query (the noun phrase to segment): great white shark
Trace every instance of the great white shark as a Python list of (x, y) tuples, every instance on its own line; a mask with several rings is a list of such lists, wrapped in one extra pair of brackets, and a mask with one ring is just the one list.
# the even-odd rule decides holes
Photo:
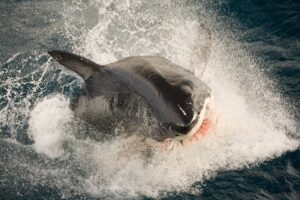
[[(67, 52), (66, 51), (48, 51), (51, 56), (63, 66), (79, 75), (84, 81), (80, 96), (71, 106), (76, 116), (95, 126), (107, 131), (108, 135), (120, 120), (130, 122), (143, 123), (136, 113), (140, 111), (137, 104), (131, 102), (145, 102), (141, 105), (147, 107), (146, 112), (150, 117), (155, 119), (158, 123), (152, 126), (157, 126), (161, 128), (159, 132), (144, 134), (153, 141), (161, 142), (161, 148), (168, 148), (174, 144), (173, 141), (183, 145), (190, 143), (199, 139), (209, 131), (215, 122), (212, 111), (214, 106), (212, 92), (208, 85), (197, 77), (191, 72), (165, 58), (157, 56), (139, 56), (129, 57), (110, 64), (104, 65), (98, 64), (84, 57)], [(118, 119), (111, 123), (106, 123), (112, 119), (111, 115)]]

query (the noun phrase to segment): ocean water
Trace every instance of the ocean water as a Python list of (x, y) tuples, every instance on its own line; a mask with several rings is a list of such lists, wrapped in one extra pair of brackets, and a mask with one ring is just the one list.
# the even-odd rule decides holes
[[(29, 0), (1, 0), (0, 5), (0, 168), (0, 199), (300, 199), (300, 108), (300, 1), (266, 0), (262, 1), (246, 0), (241, 1), (233, 0), (169, 0), (163, 1), (125, 0), (63, 1)], [(161, 55), (192, 71), (209, 85), (214, 92), (218, 114), (218, 122), (215, 133), (208, 135), (197, 144), (180, 151), (168, 153), (156, 153), (151, 160), (146, 161), (136, 152), (125, 156), (121, 153), (132, 146), (134, 139), (116, 137), (113, 141), (106, 142), (97, 140), (97, 131), (75, 118), (69, 107), (70, 101), (78, 96), (82, 82), (77, 75), (64, 69), (47, 55), (47, 51), (56, 49), (66, 50), (82, 55), (103, 65), (131, 55)], [(208, 41), (211, 46), (210, 56), (207, 62), (195, 51), (202, 51)], [(116, 128), (114, 134), (122, 131), (122, 126)], [(211, 41), (207, 36), (208, 29), (211, 34)], [(203, 76), (198, 75), (204, 69)]]

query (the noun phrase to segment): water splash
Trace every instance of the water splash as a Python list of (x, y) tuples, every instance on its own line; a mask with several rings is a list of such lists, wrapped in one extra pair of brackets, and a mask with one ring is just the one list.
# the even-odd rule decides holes
[[(294, 132), (295, 124), (284, 101), (272, 83), (261, 70), (260, 64), (244, 47), (242, 43), (234, 39), (237, 35), (232, 33), (228, 24), (219, 21), (218, 14), (207, 0), (196, 3), (191, 3), (184, 1), (134, 1), (108, 0), (85, 3), (78, 1), (64, 2), (65, 33), (73, 43), (73, 50), (102, 64), (109, 63), (131, 55), (158, 55), (163, 56), (193, 71), (201, 70), (203, 64), (199, 55), (193, 52), (205, 42), (203, 23), (212, 33), (212, 49), (203, 78), (214, 91), (219, 117), (216, 132), (204, 138), (197, 144), (180, 151), (163, 154), (154, 151), (152, 160), (144, 160), (143, 154), (137, 153), (127, 156), (122, 156), (122, 152), (135, 142), (138, 138), (120, 138), (106, 143), (85, 139), (79, 139), (73, 136), (83, 131), (74, 119), (68, 107), (68, 100), (59, 96), (44, 99), (37, 103), (33, 111), (29, 110), (35, 100), (27, 106), (25, 116), (30, 116), (29, 125), (29, 133), (34, 142), (33, 148), (38, 152), (53, 159), (61, 159), (68, 162), (69, 172), (65, 173), (55, 167), (41, 166), (40, 170), (45, 169), (56, 174), (47, 178), (50, 187), (56, 185), (66, 195), (73, 195), (68, 192), (73, 189), (81, 193), (104, 198), (112, 198), (145, 196), (158, 197), (168, 192), (196, 192), (193, 183), (206, 180), (214, 176), (218, 171), (235, 169), (252, 166), (298, 148), (299, 142), (286, 135)], [(48, 83), (53, 71), (48, 74), (41, 73), (33, 82), (40, 89), (43, 82)], [(59, 89), (72, 82), (61, 82), (67, 77), (59, 70), (55, 79), (61, 84), (55, 91), (64, 91)], [(43, 98), (35, 92), (29, 92), (34, 98)], [(4, 123), (17, 120), (14, 116)], [(21, 75), (12, 82), (18, 83)], [(41, 93), (46, 95), (54, 91), (48, 91)], [(80, 85), (77, 81), (71, 88)], [(1, 117), (10, 115), (1, 113)], [(28, 72), (34, 77), (35, 72)], [(14, 103), (12, 108), (19, 108)], [(18, 55), (10, 60), (15, 61)]]
[(65, 136), (69, 132), (63, 128), (68, 128), (67, 123), (72, 120), (73, 115), (72, 111), (65, 108), (69, 108), (69, 102), (61, 96), (56, 96), (58, 97), (44, 99), (42, 102), (37, 104), (34, 109), (31, 113), (31, 117), (29, 121), (29, 134), (30, 138), (34, 140), (34, 147), (38, 153), (44, 153), (53, 158), (60, 156), (63, 154), (62, 142)]

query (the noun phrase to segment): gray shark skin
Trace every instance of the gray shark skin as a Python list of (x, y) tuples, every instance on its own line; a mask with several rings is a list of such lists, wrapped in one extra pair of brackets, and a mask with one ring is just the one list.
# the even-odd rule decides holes
[(164, 130), (157, 135), (150, 135), (153, 139), (162, 140), (168, 137), (174, 137), (180, 134), (186, 134), (194, 125), (199, 114), (204, 110), (206, 99), (210, 98), (212, 94), (210, 88), (202, 81), (190, 72), (166, 59), (158, 56), (139, 56), (129, 57), (107, 65), (100, 65), (80, 56), (70, 53), (62, 51), (50, 51), (49, 54), (63, 66), (78, 74), (84, 81), (80, 96), (71, 106), (76, 116), (99, 128), (104, 130), (108, 133), (122, 121), (132, 122), (137, 124), (142, 123), (146, 123), (141, 119), (144, 112), (151, 119), (155, 119), (158, 123), (150, 123), (151, 126), (158, 126)]

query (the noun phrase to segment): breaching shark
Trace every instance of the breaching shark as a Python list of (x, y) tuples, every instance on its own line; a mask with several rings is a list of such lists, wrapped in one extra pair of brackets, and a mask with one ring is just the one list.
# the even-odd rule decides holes
[[(107, 135), (121, 121), (140, 123), (144, 123), (137, 113), (141, 111), (140, 106), (145, 106), (147, 115), (159, 122), (151, 125), (161, 127), (159, 133), (145, 133), (146, 137), (151, 141), (158, 141), (162, 149), (169, 148), (173, 148), (175, 143), (183, 146), (198, 140), (210, 130), (214, 126), (215, 120), (213, 109), (214, 105), (212, 92), (208, 85), (197, 77), (191, 72), (165, 58), (157, 56), (139, 56), (129, 57), (110, 64), (104, 65), (98, 64), (84, 57), (63, 51), (50, 51), (49, 54), (62, 65), (76, 73), (83, 79), (84, 83), (79, 97), (71, 106), (76, 116), (95, 126), (107, 131)], [(118, 119), (110, 123), (112, 116)], [(141, 104), (136, 104), (136, 102), (144, 102)]]

